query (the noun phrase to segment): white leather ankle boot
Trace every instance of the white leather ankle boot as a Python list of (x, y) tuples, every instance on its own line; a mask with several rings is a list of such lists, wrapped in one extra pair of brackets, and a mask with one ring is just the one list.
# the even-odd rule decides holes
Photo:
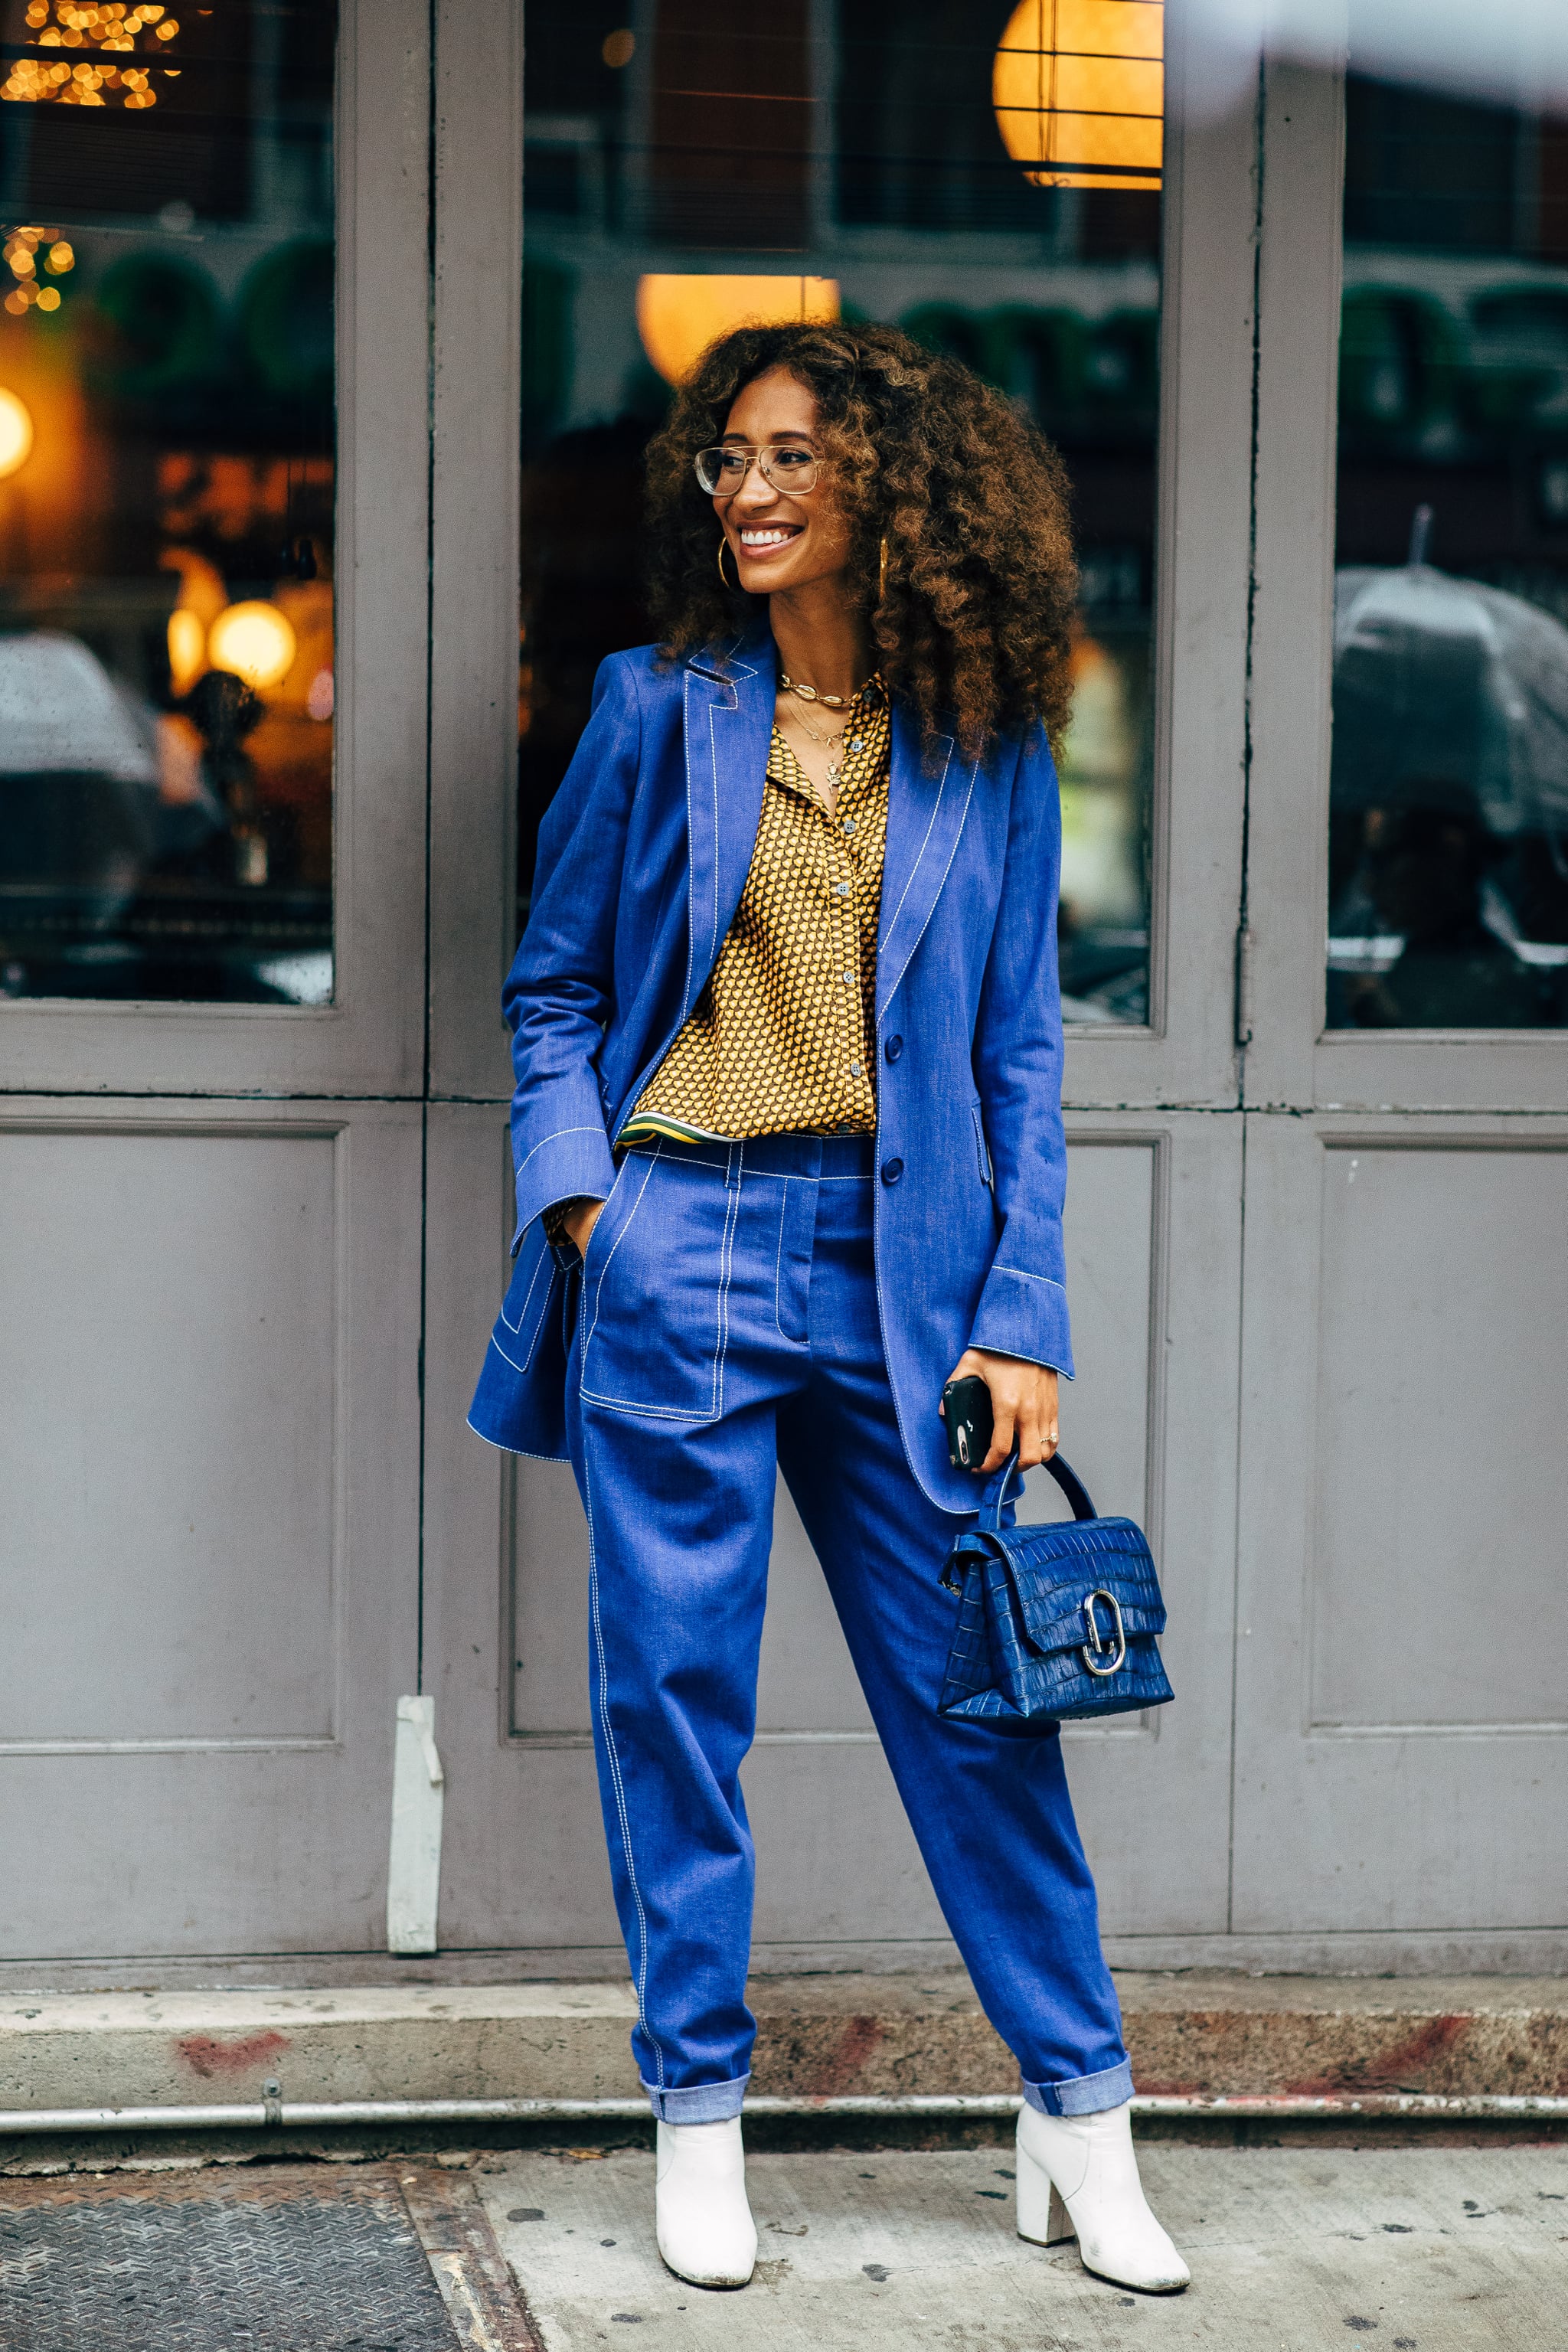
[(706, 2287), (740, 2288), (750, 2281), (756, 2259), (757, 2235), (746, 2196), (741, 2118), (737, 2116), (718, 2122), (681, 2125), (658, 2124), (656, 2186), (657, 2239), (661, 2257), (671, 2271), (687, 2281)]
[(1145, 2202), (1131, 2134), (1129, 2104), (1080, 2116), (1050, 2117), (1026, 2105), (1019, 2114), (1016, 2140), (1016, 2207), (1018, 2233), (1028, 2241), (1049, 2245), (1077, 2237), (1084, 2267), (1110, 2282), (1152, 2293), (1176, 2293), (1189, 2284), (1190, 2271)]

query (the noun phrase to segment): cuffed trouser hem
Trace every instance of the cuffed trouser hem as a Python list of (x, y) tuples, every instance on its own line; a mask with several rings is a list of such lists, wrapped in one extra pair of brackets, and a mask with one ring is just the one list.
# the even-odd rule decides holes
[(741, 2114), (750, 2074), (723, 2082), (676, 2089), (661, 2088), (643, 2081), (642, 2085), (658, 2120), (675, 2125), (695, 2125), (727, 2120)]
[(1026, 2103), (1042, 2114), (1058, 2116), (1084, 2116), (1121, 2106), (1133, 2095), (1133, 2084), (1130, 2061), (1124, 2059), (1119, 2065), (1098, 2073), (1057, 2083), (1034, 2084), (1023, 2079), (1021, 2085)]

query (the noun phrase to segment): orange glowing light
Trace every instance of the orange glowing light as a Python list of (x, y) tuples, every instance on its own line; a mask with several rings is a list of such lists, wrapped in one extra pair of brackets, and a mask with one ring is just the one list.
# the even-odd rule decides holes
[(1159, 189), (1162, 181), (1163, 100), (1163, 0), (1019, 0), (994, 54), (993, 102), (1003, 142), (1034, 184), (1041, 186)]
[(292, 667), (298, 651), (295, 632), (286, 616), (274, 604), (262, 600), (248, 600), (227, 606), (213, 622), (207, 634), (207, 656), (213, 667), (237, 675), (258, 692), (279, 684)]
[(187, 694), (206, 667), (206, 632), (197, 613), (181, 606), (171, 612), (167, 625), (167, 646), (172, 688), (176, 698)]
[(840, 314), (839, 287), (837, 280), (813, 277), (645, 274), (638, 279), (636, 321), (649, 361), (666, 381), (678, 383), (689, 374), (703, 350), (717, 337), (742, 324), (837, 320)]
[(8, 389), (0, 387), (0, 478), (5, 478), (16, 473), (26, 460), (34, 445), (34, 425), (30, 412), (20, 397)]

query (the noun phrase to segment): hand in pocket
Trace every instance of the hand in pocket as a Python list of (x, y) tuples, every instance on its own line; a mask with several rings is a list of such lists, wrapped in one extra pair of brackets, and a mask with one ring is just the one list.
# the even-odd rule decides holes
[(563, 1223), (565, 1233), (578, 1251), (580, 1257), (585, 1258), (589, 1241), (595, 1226), (605, 1205), (604, 1199), (583, 1197), (575, 1202), (563, 1216)]

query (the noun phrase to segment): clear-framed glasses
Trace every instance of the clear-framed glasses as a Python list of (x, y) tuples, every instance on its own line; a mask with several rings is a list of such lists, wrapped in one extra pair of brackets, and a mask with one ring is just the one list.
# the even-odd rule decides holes
[(753, 463), (772, 488), (784, 496), (807, 494), (818, 485), (822, 462), (815, 452), (794, 444), (764, 446), (720, 446), (700, 450), (694, 460), (694, 469), (700, 487), (710, 496), (730, 497), (741, 489)]

